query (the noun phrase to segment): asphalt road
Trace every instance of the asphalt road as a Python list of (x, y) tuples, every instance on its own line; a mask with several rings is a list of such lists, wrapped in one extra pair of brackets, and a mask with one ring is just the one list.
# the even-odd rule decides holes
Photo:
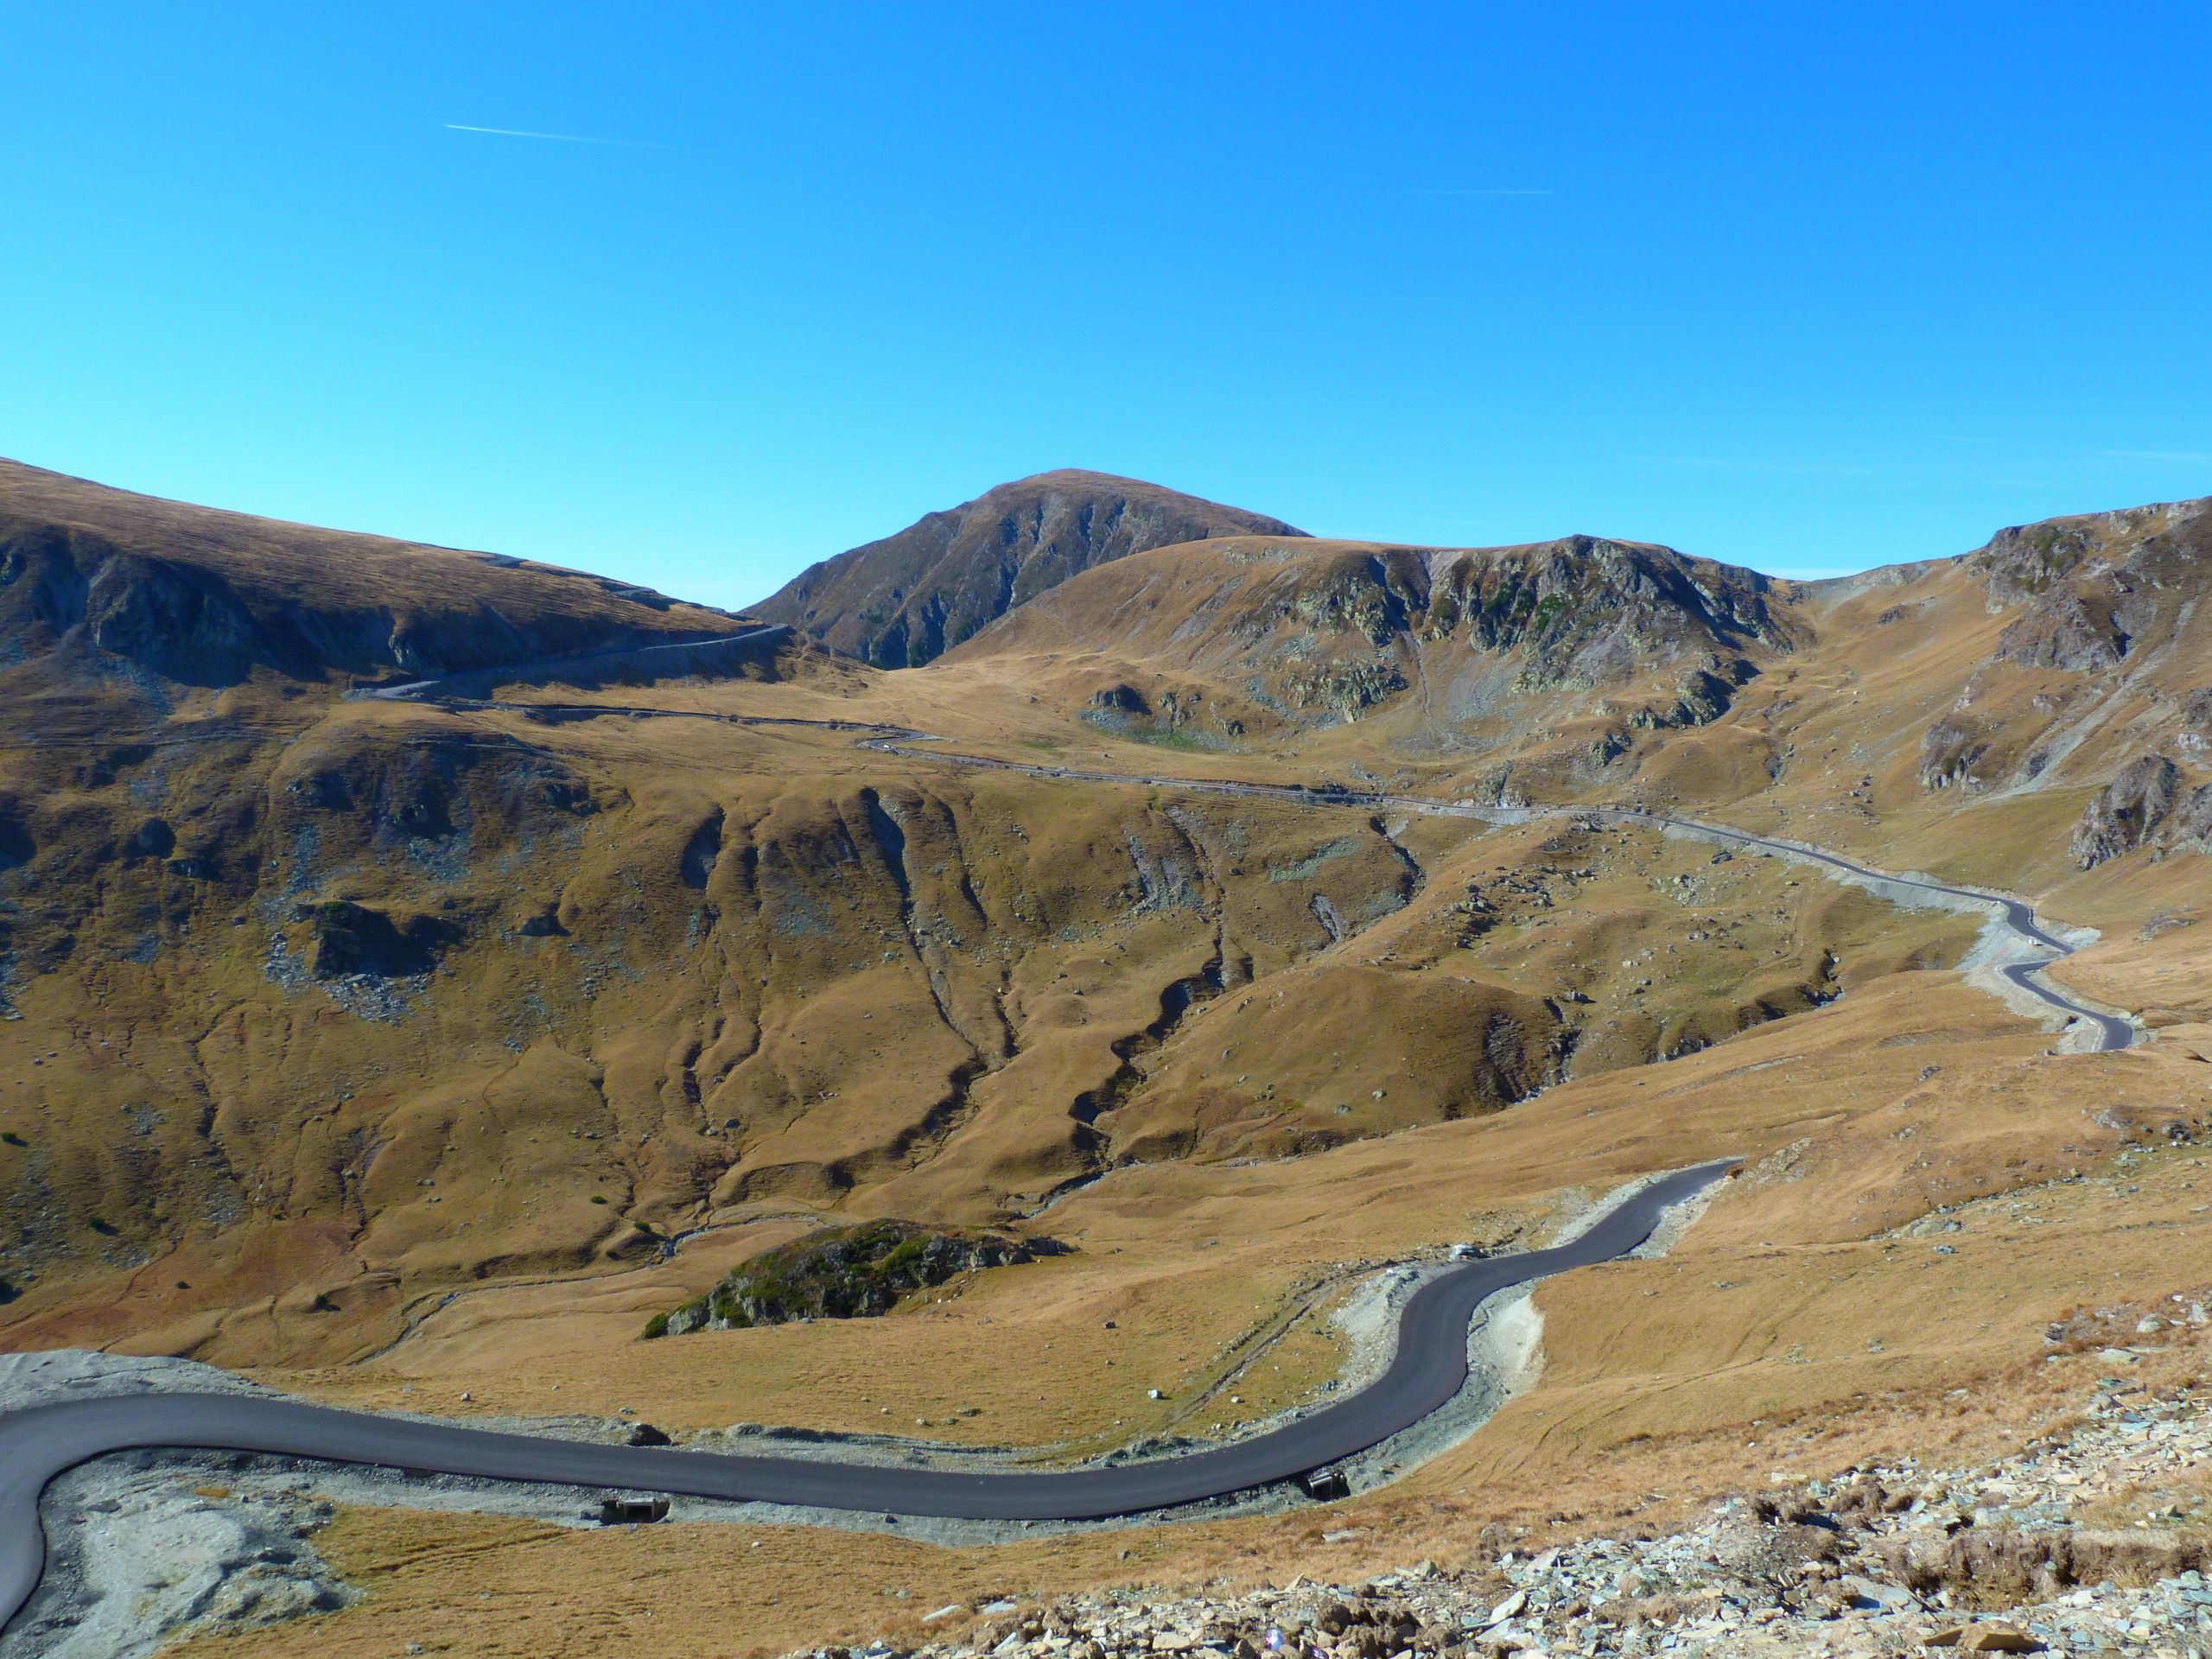
[[(1612, 816), (1693, 830), (1708, 836), (1742, 844), (1761, 852), (1789, 855), (1900, 887), (2001, 906), (2007, 926), (2030, 944), (2051, 950), (2053, 962), (2073, 953), (2074, 949), (2040, 928), (2031, 904), (2015, 897), (1885, 874), (1821, 849), (1770, 840), (1745, 832), (1693, 820), (1672, 818), (1630, 809), (1615, 809)], [(2002, 976), (2060, 1012), (2088, 1023), (2099, 1032), (2099, 1049), (2113, 1052), (2131, 1046), (2136, 1033), (2127, 1019), (2101, 1013), (2071, 998), (2037, 976), (2050, 963), (2029, 961), (2009, 964), (1999, 969)]]
[[(1473, 1261), (1438, 1275), (1408, 1301), (1390, 1367), (1360, 1392), (1259, 1437), (1183, 1455), (1056, 1472), (972, 1473), (575, 1442), (404, 1420), (244, 1395), (178, 1393), (58, 1402), (0, 1415), (0, 1629), (19, 1611), (43, 1574), (46, 1548), (37, 1503), (48, 1483), (67, 1469), (105, 1453), (146, 1447), (244, 1452), (441, 1474), (907, 1515), (983, 1520), (1087, 1520), (1144, 1513), (1287, 1481), (1370, 1448), (1443, 1407), (1466, 1380), (1468, 1323), (1479, 1303), (1507, 1287), (1621, 1257), (1644, 1242), (1666, 1209), (1718, 1179), (1731, 1165), (1725, 1161), (1662, 1177), (1573, 1242), (1546, 1250)], [(1386, 793), (1088, 772), (906, 747), (925, 734), (886, 730), (867, 746), (948, 762), (1085, 781), (1146, 784), (1183, 791), (1474, 818), (1496, 817), (1489, 808)], [(2027, 944), (2063, 957), (2072, 949), (2039, 927), (2031, 905), (2016, 898), (1885, 874), (1825, 851), (1637, 809), (1594, 808), (1599, 817), (1678, 827), (1764, 853), (1796, 856), (1895, 886), (1999, 906), (2008, 926)], [(2002, 968), (2003, 976), (2061, 1012), (2092, 1023), (2105, 1050), (2128, 1047), (2135, 1033), (2127, 1020), (2093, 1010), (2035, 977), (2047, 962), (2019, 962)], [(439, 682), (381, 689), (378, 695), (441, 699)]]
[(636, 644), (557, 658), (531, 660), (462, 671), (412, 682), (359, 688), (346, 695), (349, 701), (452, 701), (461, 703), (480, 700), (456, 693), (454, 687), (521, 682), (533, 677), (557, 677), (564, 671), (589, 671), (596, 664), (648, 664), (658, 657), (676, 660), (680, 653), (695, 652), (703, 648), (734, 645), (791, 635), (796, 631), (788, 624), (766, 624), (740, 632), (701, 634), (658, 644)]
[[(1638, 808), (1595, 807), (1544, 810), (1691, 830), (1765, 854), (1796, 856), (1850, 874), (1911, 889), (2000, 906), (2011, 930), (2029, 945), (2050, 950), (2050, 959), (2009, 963), (1998, 969), (2002, 977), (2061, 1013), (2094, 1027), (2101, 1050), (2126, 1049), (2136, 1038), (2131, 1021), (2089, 1007), (2036, 976), (2051, 962), (2071, 954), (2074, 949), (2039, 928), (2031, 906), (2017, 897), (1891, 874), (1818, 849)], [(882, 725), (861, 747), (946, 764), (1067, 780), (1174, 788), (1181, 792), (1282, 800), (1294, 804), (1402, 810), (1428, 815), (1492, 821), (1499, 809), (1395, 793), (1130, 773), (1040, 765), (967, 754), (938, 747), (931, 734)], [(484, 677), (480, 673), (386, 687), (353, 695), (442, 703), (455, 708), (508, 708), (532, 713), (720, 719), (732, 723), (817, 726), (828, 729), (855, 729), (847, 722), (734, 716), (701, 716), (651, 707), (600, 704), (512, 706), (454, 694), (452, 685), (461, 679)], [(776, 625), (732, 638), (747, 639), (789, 628)], [(563, 664), (527, 665), (543, 670)], [(646, 648), (673, 651), (690, 646)]]
[[(2130, 1020), (2092, 1009), (2036, 976), (2051, 962), (2072, 954), (2073, 948), (2040, 929), (2031, 905), (2013, 896), (1891, 874), (1815, 848), (1633, 807), (1539, 809), (1687, 829), (1763, 853), (1800, 857), (1847, 873), (1911, 889), (2000, 906), (2011, 930), (2029, 945), (2050, 950), (2050, 959), (2009, 963), (1998, 969), (2005, 979), (2058, 1011), (2095, 1028), (2100, 1049), (2112, 1051), (2131, 1046), (2136, 1034)], [(952, 765), (1067, 780), (1174, 788), (1181, 792), (1281, 800), (1294, 804), (1402, 810), (1427, 815), (1494, 821), (1500, 809), (1386, 792), (1121, 772), (1025, 763), (944, 750), (929, 733), (879, 725), (860, 747)], [(486, 678), (480, 671), (350, 693), (357, 697), (421, 701), (461, 709), (507, 709), (531, 713), (718, 719), (741, 724), (817, 726), (828, 729), (856, 729), (846, 721), (702, 715), (650, 707), (602, 704), (509, 705), (456, 694), (456, 683)], [(589, 657), (505, 670), (517, 675), (589, 664)], [(787, 625), (773, 625), (725, 639), (736, 642), (791, 631)], [(632, 656), (696, 648), (696, 641), (599, 656)]]
[(991, 1520), (1084, 1520), (1139, 1514), (1290, 1480), (1375, 1446), (1444, 1406), (1466, 1381), (1469, 1322), (1480, 1302), (1516, 1284), (1620, 1258), (1646, 1241), (1667, 1210), (1719, 1179), (1732, 1160), (1675, 1173), (1651, 1183), (1574, 1241), (1547, 1249), (1474, 1260), (1446, 1269), (1411, 1296), (1402, 1313), (1394, 1359), (1380, 1378), (1349, 1397), (1251, 1440), (1161, 1459), (1048, 1472), (973, 1473), (569, 1441), (395, 1418), (245, 1395), (180, 1392), (57, 1402), (0, 1415), (0, 1626), (15, 1618), (44, 1573), (45, 1543), (37, 1503), (48, 1483), (67, 1469), (102, 1454), (143, 1447), (241, 1452), (460, 1476), (906, 1515)]
[[(1534, 809), (1560, 816), (1582, 816), (1688, 830), (1764, 854), (1796, 857), (1896, 887), (1999, 906), (2009, 928), (2029, 946), (2051, 951), (2048, 960), (2015, 963), (1999, 969), (2003, 977), (2056, 1010), (2096, 1028), (2101, 1050), (2123, 1050), (2133, 1042), (2136, 1032), (2128, 1020), (2094, 1010), (2037, 977), (2050, 963), (2072, 954), (2074, 948), (2040, 929), (2031, 904), (2014, 896), (1889, 874), (1817, 848), (1764, 837), (1746, 831), (1630, 807), (1592, 806)], [(917, 745), (928, 734), (907, 731), (890, 731), (864, 741), (861, 747), (950, 764), (1075, 781), (1141, 785), (1193, 793), (1280, 800), (1294, 804), (1405, 810), (1425, 815), (1497, 821), (1503, 809), (1386, 792), (1122, 773), (1003, 760)]]

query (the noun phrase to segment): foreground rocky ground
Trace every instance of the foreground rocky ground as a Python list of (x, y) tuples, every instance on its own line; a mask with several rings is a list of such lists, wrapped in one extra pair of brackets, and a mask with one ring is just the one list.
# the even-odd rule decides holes
[[(1101, 1659), (1132, 1652), (1257, 1658), (1274, 1651), (1329, 1659), (1393, 1659), (1393, 1656), (1802, 1654), (1877, 1656), (1946, 1646), (1966, 1650), (2143, 1655), (2151, 1659), (2212, 1656), (2212, 1393), (2194, 1385), (2152, 1394), (2126, 1382), (2135, 1354), (2116, 1347), (2101, 1354), (2112, 1370), (2075, 1427), (1974, 1468), (1936, 1469), (1909, 1460), (1720, 1502), (1697, 1524), (1663, 1535), (1599, 1537), (1528, 1555), (1501, 1538), (1483, 1566), (1448, 1573), (1427, 1562), (1351, 1586), (1306, 1582), (1222, 1598), (1160, 1599), (1139, 1588), (1026, 1605), (1003, 1602), (941, 1610), (933, 1618), (985, 1615), (959, 1638), (921, 1647), (915, 1658)], [(2177, 1319), (2202, 1324), (2202, 1307), (2189, 1306)]]

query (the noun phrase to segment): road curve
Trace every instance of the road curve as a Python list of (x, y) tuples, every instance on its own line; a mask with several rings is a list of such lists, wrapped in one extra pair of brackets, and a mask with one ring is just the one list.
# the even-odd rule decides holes
[(2096, 1031), (2101, 1051), (2130, 1047), (2137, 1036), (2131, 1020), (2090, 1008), (2036, 976), (2075, 949), (2039, 927), (2032, 904), (2014, 895), (1897, 875), (1858, 863), (1826, 849), (1633, 806), (1587, 805), (1507, 809), (1388, 792), (1127, 773), (1036, 765), (917, 746), (927, 734), (889, 730), (862, 741), (861, 747), (964, 766), (1015, 772), (1040, 778), (1174, 788), (1186, 792), (1286, 801), (1294, 804), (1394, 810), (1495, 823), (1516, 816), (1583, 817), (1686, 830), (1764, 854), (1806, 860), (1856, 877), (1995, 908), (2024, 945), (2052, 952), (2047, 959), (2012, 963), (1997, 969), (2007, 981), (2065, 1015), (2085, 1021)]
[(2136, 1036), (2133, 1023), (2125, 1018), (2104, 1014), (2073, 999), (2037, 976), (2052, 962), (2072, 954), (2075, 948), (2041, 929), (2031, 904), (2015, 896), (1946, 885), (1919, 878), (1900, 876), (1865, 867), (1825, 849), (1767, 838), (1724, 826), (1656, 814), (1637, 809), (1607, 809), (1609, 815), (1623, 821), (1644, 821), (1743, 845), (1760, 852), (1797, 858), (1891, 886), (1999, 906), (2007, 926), (2025, 943), (2053, 952), (2048, 960), (2012, 963), (1998, 969), (2004, 978), (2060, 1012), (2088, 1023), (2098, 1032), (2100, 1051), (2116, 1051), (2131, 1046)]
[[(0, 1414), (0, 1630), (13, 1622), (43, 1575), (46, 1551), (38, 1501), (50, 1481), (70, 1467), (108, 1453), (149, 1447), (248, 1452), (462, 1477), (641, 1491), (701, 1497), (976, 1520), (1089, 1520), (1141, 1514), (1280, 1483), (1369, 1449), (1442, 1408), (1466, 1382), (1466, 1331), (1476, 1306), (1503, 1288), (1625, 1255), (1647, 1240), (1667, 1209), (1705, 1189), (1733, 1165), (1726, 1160), (1661, 1177), (1570, 1243), (1548, 1249), (1477, 1260), (1440, 1273), (1407, 1301), (1391, 1364), (1376, 1382), (1345, 1399), (1250, 1440), (1163, 1459), (1046, 1472), (975, 1473), (569, 1441), (377, 1415), (251, 1395), (180, 1393), (61, 1402)], [(2053, 955), (2001, 967), (2004, 977), (2064, 1014), (2091, 1023), (2104, 1050), (2126, 1048), (2135, 1038), (2132, 1023), (2074, 1001), (2035, 976), (2074, 948), (2043, 930), (2024, 899), (1885, 873), (1819, 849), (1632, 807), (1541, 810), (1671, 828), (1910, 889), (1995, 907), (2023, 943)], [(864, 746), (944, 762), (1080, 781), (1141, 784), (1189, 791), (1492, 820), (1499, 810), (1410, 795), (1065, 769), (910, 747), (926, 734), (880, 728)], [(437, 681), (378, 690), (380, 695), (447, 701)]]
[[(1052, 779), (1173, 788), (1186, 793), (1282, 800), (1294, 804), (1402, 810), (1427, 815), (1495, 822), (1512, 813), (1585, 816), (1688, 830), (1769, 855), (1800, 858), (1853, 876), (1997, 908), (2023, 944), (2052, 952), (2048, 959), (2006, 963), (1996, 969), (2004, 979), (2070, 1019), (2082, 1020), (2095, 1030), (2101, 1051), (2132, 1046), (2137, 1034), (2131, 1020), (2089, 1007), (2037, 976), (2052, 963), (2073, 953), (2075, 948), (2041, 929), (2031, 903), (2014, 895), (1891, 874), (1818, 848), (1636, 807), (1601, 805), (1505, 809), (1390, 792), (1125, 772), (1042, 765), (969, 754), (938, 747), (932, 734), (910, 728), (831, 721), (711, 715), (629, 705), (504, 703), (454, 693), (459, 676), (357, 692), (355, 696), (422, 701), (461, 709), (494, 709), (534, 715), (702, 718), (742, 725), (785, 725), (870, 730), (861, 747), (954, 766), (1007, 772)], [(785, 624), (754, 631), (772, 633)]]
[(62, 1402), (0, 1414), (0, 1628), (15, 1618), (43, 1576), (46, 1548), (37, 1500), (59, 1473), (101, 1454), (148, 1447), (248, 1452), (482, 1478), (613, 1488), (703, 1497), (976, 1520), (1086, 1520), (1139, 1514), (1286, 1481), (1371, 1447), (1442, 1408), (1466, 1382), (1469, 1321), (1482, 1301), (1511, 1286), (1622, 1257), (1646, 1242), (1666, 1211), (1719, 1180), (1733, 1160), (1673, 1173), (1649, 1183), (1576, 1239), (1548, 1249), (1477, 1259), (1440, 1273), (1406, 1302), (1392, 1362), (1378, 1379), (1350, 1396), (1261, 1436), (1173, 1457), (1058, 1471), (975, 1473), (570, 1441), (390, 1417), (250, 1395), (179, 1392)]

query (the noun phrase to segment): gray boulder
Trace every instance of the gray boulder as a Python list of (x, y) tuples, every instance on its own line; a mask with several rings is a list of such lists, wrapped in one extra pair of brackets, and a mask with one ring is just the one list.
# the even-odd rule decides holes
[(2073, 832), (2070, 851), (2078, 867), (2086, 870), (2143, 846), (2172, 813), (2182, 782), (2179, 770), (2170, 759), (2147, 753), (2129, 763), (2090, 803)]

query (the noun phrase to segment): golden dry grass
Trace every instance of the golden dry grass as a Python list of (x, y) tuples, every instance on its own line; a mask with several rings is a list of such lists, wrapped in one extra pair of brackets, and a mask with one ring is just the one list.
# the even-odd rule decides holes
[(87, 530), (118, 547), (210, 569), (227, 581), (257, 613), (264, 606), (339, 613), (467, 616), (493, 611), (525, 629), (556, 620), (564, 626), (607, 621), (642, 633), (716, 632), (734, 626), (722, 613), (664, 600), (658, 610), (624, 598), (625, 583), (559, 567), (363, 533), (325, 529), (142, 495), (0, 459), (0, 524), (51, 524)]
[[(1656, 1523), (1706, 1495), (1821, 1473), (1906, 1448), (1938, 1457), (1993, 1448), (2078, 1404), (2097, 1365), (2094, 1355), (2045, 1363), (2044, 1325), (2082, 1306), (2145, 1303), (2200, 1288), (2212, 1233), (2212, 1168), (2196, 1148), (2144, 1151), (2113, 1165), (2127, 1133), (2097, 1122), (2084, 1101), (2126, 1103), (2121, 1123), (2202, 1105), (2204, 1063), (2161, 1052), (2056, 1058), (1968, 990), (1930, 990), (1913, 976), (1652, 1072), (1573, 1083), (1501, 1117), (1423, 1128), (1280, 1166), (1134, 1171), (1065, 1205), (1091, 1251), (1116, 1239), (1121, 1279), (1198, 1313), (1156, 1355), (1198, 1375), (1209, 1343), (1250, 1316), (1253, 1284), (1237, 1270), (1312, 1231), (1317, 1256), (1443, 1239), (1470, 1230), (1475, 1198), (1497, 1227), (1561, 1185), (1735, 1148), (1756, 1160), (1666, 1259), (1586, 1270), (1544, 1287), (1543, 1378), (1463, 1446), (1373, 1497), (1321, 1511), (987, 1549), (937, 1549), (865, 1535), (695, 1526), (616, 1536), (447, 1517), (350, 1514), (325, 1543), (372, 1594), (312, 1640), (335, 1655), (427, 1637), (458, 1652), (574, 1654), (619, 1634), (683, 1655), (765, 1651), (878, 1632), (913, 1637), (918, 1611), (984, 1594), (1043, 1594), (1084, 1585), (1351, 1574), (1421, 1557), (1461, 1560), (1509, 1529)], [(773, 1392), (802, 1354), (822, 1360), (800, 1388), (831, 1390), (809, 1421), (869, 1426), (850, 1367), (906, 1388), (951, 1373), (996, 1426), (1060, 1430), (1066, 1420), (1027, 1414), (1027, 1394), (1061, 1391), (1109, 1417), (1125, 1397), (1090, 1316), (1131, 1305), (1084, 1292), (1096, 1262), (1052, 1263), (1065, 1282), (994, 1274), (944, 1309), (898, 1316), (900, 1340), (846, 1354), (847, 1327), (727, 1333), (710, 1370), (759, 1376)], [(648, 1414), (701, 1388), (690, 1338), (634, 1347), (659, 1374), (626, 1374), (623, 1402)], [(476, 1591), (537, 1608), (524, 1646), (479, 1616)], [(1956, 1206), (1957, 1234), (1895, 1233), (1937, 1203)], [(1158, 1312), (1121, 1320), (1132, 1334), (1166, 1328)], [(251, 1653), (284, 1651), (273, 1636), (233, 1644)], [(671, 1604), (717, 1612), (671, 1624)]]
[[(353, 1612), (219, 1646), (246, 1651), (577, 1653), (645, 1638), (672, 1655), (764, 1651), (914, 1624), (944, 1601), (1091, 1583), (1333, 1573), (1477, 1550), (1485, 1530), (1659, 1517), (1697, 1494), (1913, 1443), (1988, 1444), (2079, 1394), (2085, 1362), (2042, 1363), (2041, 1320), (2179, 1289), (2206, 1242), (2195, 1152), (2109, 1174), (2123, 1139), (2205, 1116), (2211, 938), (2196, 855), (2074, 869), (2067, 835), (2088, 797), (2207, 673), (2194, 646), (2158, 657), (2097, 709), (2080, 678), (1986, 666), (2004, 627), (1979, 577), (1941, 565), (1845, 588), (1774, 589), (1787, 638), (1721, 718), (1687, 729), (1625, 725), (1674, 670), (1647, 662), (1618, 683), (1521, 683), (1445, 640), (1409, 645), (1408, 689), (1350, 721), (1306, 722), (1249, 677), (1207, 605), (1280, 563), (1230, 545), (1122, 561), (925, 671), (888, 676), (808, 658), (783, 682), (508, 690), (514, 702), (604, 704), (607, 715), (351, 704), (264, 683), (187, 698), (141, 743), (88, 717), (39, 748), (0, 751), (0, 799), (35, 846), (13, 881), (0, 1066), (0, 1202), (16, 1229), (0, 1341), (196, 1355), (326, 1400), (469, 1414), (636, 1413), (687, 1432), (763, 1420), (1067, 1452), (1249, 1418), (1309, 1393), (1344, 1357), (1319, 1309), (1361, 1265), (1465, 1238), (1525, 1238), (1618, 1180), (1726, 1152), (1755, 1160), (1667, 1262), (1615, 1265), (1547, 1286), (1544, 1381), (1469, 1443), (1395, 1487), (1341, 1510), (963, 1552), (865, 1535), (698, 1527), (586, 1535), (480, 1518), (349, 1513), (325, 1543), (372, 1593)], [(2071, 1058), (1949, 974), (1971, 925), (1886, 906), (1782, 865), (1637, 831), (1471, 823), (1185, 794), (1172, 779), (1344, 780), (1441, 797), (1484, 793), (1506, 777), (1541, 801), (1642, 799), (2039, 897), (2047, 914), (2103, 934), (2055, 975), (2158, 1031), (2144, 1052)], [(925, 1294), (885, 1320), (639, 1340), (639, 1327), (760, 1248), (856, 1214), (1003, 1222), (1076, 1178), (1132, 1159), (1037, 1219), (1077, 1252)], [(297, 976), (314, 944), (302, 907), (337, 899), (452, 922), (464, 935), (397, 1021), (362, 1017)], [(1921, 734), (1973, 690), (2005, 762), (2056, 744), (2049, 767), (2022, 786), (1929, 791), (1916, 776)], [(757, 721), (874, 721), (929, 730), (961, 753), (1128, 775), (1122, 784), (992, 773), (856, 747), (861, 731)], [(1205, 750), (1101, 729), (1088, 699), (1117, 683), (1197, 709)], [(488, 563), (396, 544), (359, 568), (468, 599)], [(279, 527), (227, 524), (242, 570), (276, 589), (300, 581)], [(157, 810), (213, 874), (130, 852), (134, 830)], [(1959, 1235), (1893, 1236), (1936, 1205), (1965, 1204)], [(525, 572), (548, 606), (586, 579)], [(1287, 556), (1326, 563), (1365, 547), (1319, 543)]]

